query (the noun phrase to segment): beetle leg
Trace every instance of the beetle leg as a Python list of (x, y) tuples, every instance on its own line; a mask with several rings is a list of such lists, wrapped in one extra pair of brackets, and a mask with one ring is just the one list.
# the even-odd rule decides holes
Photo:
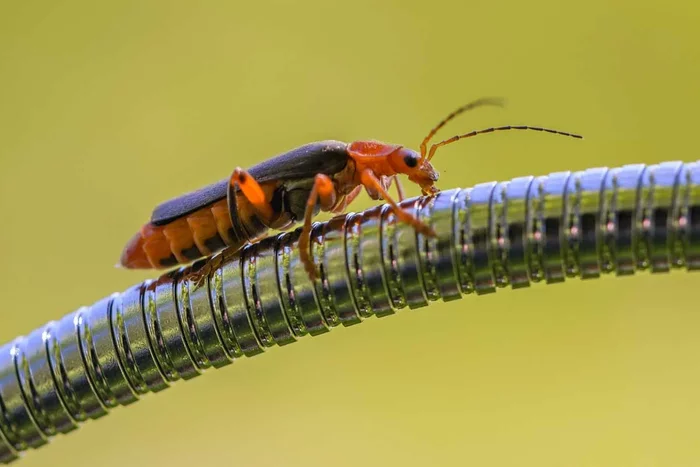
[(213, 257), (208, 259), (204, 265), (198, 270), (193, 272), (190, 279), (195, 289), (198, 289), (205, 286), (207, 280), (214, 271), (222, 266), (225, 259), (230, 255), (237, 254), (247, 243), (234, 248), (230, 248), (227, 250), (223, 250)]
[(213, 258), (209, 259), (200, 269), (193, 273), (191, 280), (194, 285), (194, 288), (197, 289), (205, 286), (207, 279), (212, 272), (223, 264), (223, 255), (219, 254)]
[(298, 245), (300, 258), (309, 277), (313, 281), (316, 277), (316, 268), (310, 256), (310, 240), (312, 220), (317, 203), (319, 203), (322, 210), (327, 211), (331, 210), (335, 203), (337, 196), (335, 188), (331, 179), (327, 176), (323, 174), (317, 174), (314, 180), (314, 184), (311, 191), (308, 199), (304, 217), (304, 222)]
[(262, 188), (252, 176), (242, 168), (237, 167), (232, 174), (230, 181), (231, 185), (238, 185), (244, 196), (251, 204), (262, 221), (267, 224), (271, 221), (274, 215), (273, 208), (266, 199), (265, 193)]
[(346, 195), (342, 202), (337, 205), (332, 211), (334, 214), (341, 213), (345, 210), (350, 203), (360, 194), (362, 189), (362, 185), (359, 185), (353, 189), (350, 193)]
[(401, 180), (398, 177), (398, 175), (393, 175), (389, 180), (389, 188), (393, 182), (396, 186), (398, 197), (399, 202), (403, 201), (405, 198), (405, 194)]
[(269, 236), (269, 231), (267, 231), (250, 240), (249, 243), (255, 243), (259, 242), (263, 240)]
[(382, 196), (384, 200), (388, 202), (392, 208), (396, 216), (402, 221), (412, 226), (417, 231), (421, 233), (432, 237), (437, 236), (433, 229), (423, 223), (414, 216), (400, 207), (391, 197), (387, 191), (382, 185), (380, 181), (370, 169), (365, 169), (361, 174), (361, 182), (366, 187), (376, 191)]
[[(250, 203), (256, 214), (264, 224), (269, 225), (275, 215), (272, 207), (267, 200), (264, 191), (257, 181), (244, 169), (237, 167), (233, 172), (230, 179), (230, 184), (235, 187), (237, 185), (243, 195)], [(193, 281), (197, 288), (204, 286), (206, 279), (216, 268), (220, 267), (222, 260), (222, 255), (208, 262), (199, 270), (195, 274)]]
[[(212, 272), (223, 265), (223, 261), (226, 257), (227, 254), (234, 254), (238, 252), (246, 245), (245, 244), (234, 250), (234, 249), (225, 250), (213, 258), (209, 259), (205, 265), (201, 269), (197, 271), (195, 277), (192, 279), (196, 288), (204, 287), (207, 277), (211, 275)], [(246, 244), (255, 243), (261, 241), (269, 236), (269, 232), (265, 232), (254, 239), (250, 239)]]

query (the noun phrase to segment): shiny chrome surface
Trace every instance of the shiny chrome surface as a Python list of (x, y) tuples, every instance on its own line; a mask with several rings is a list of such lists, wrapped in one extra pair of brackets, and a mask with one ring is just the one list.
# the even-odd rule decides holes
[(557, 283), (572, 277), (595, 278), (606, 272), (625, 276), (639, 270), (666, 272), (673, 268), (700, 269), (700, 163), (669, 162), (651, 166), (631, 165), (614, 169), (596, 168), (578, 172), (562, 172), (540, 177), (528, 177), (441, 192), (437, 197), (409, 199), (402, 204), (436, 229), (437, 238), (426, 238), (398, 222), (386, 205), (316, 224), (312, 234), (312, 252), (321, 278), (312, 284), (300, 264), (296, 244), (299, 232), (284, 233), (232, 254), (225, 251), (210, 259), (213, 266), (205, 281), (196, 281), (204, 260), (80, 309), (0, 348), (0, 462), (11, 463), (21, 452), (47, 443), (52, 436), (74, 430), (82, 421), (103, 416), (113, 407), (130, 404), (146, 393), (160, 391), (179, 379), (190, 379), (210, 368), (224, 367), (242, 356), (253, 356), (273, 346), (289, 344), (306, 335), (318, 335), (340, 325), (351, 326), (371, 316), (387, 316), (403, 308), (419, 308), (437, 300), (454, 300), (471, 293), (486, 294), (505, 287), (522, 288), (534, 282)]

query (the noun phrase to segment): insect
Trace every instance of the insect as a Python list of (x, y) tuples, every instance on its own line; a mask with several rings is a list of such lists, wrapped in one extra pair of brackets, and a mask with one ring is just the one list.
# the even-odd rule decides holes
[(358, 141), (347, 143), (332, 140), (310, 143), (264, 161), (246, 170), (237, 167), (229, 178), (162, 203), (155, 208), (150, 219), (126, 245), (118, 266), (133, 269), (163, 269), (186, 263), (215, 253), (228, 246), (235, 250), (265, 237), (270, 229), (286, 230), (303, 220), (303, 226), (298, 246), (300, 259), (311, 281), (316, 279), (316, 268), (310, 256), (310, 236), (313, 217), (320, 212), (341, 213), (364, 189), (373, 200), (383, 200), (389, 203), (398, 220), (409, 225), (422, 234), (434, 237), (435, 233), (412, 214), (402, 209), (388, 192), (393, 183), (396, 187), (399, 201), (404, 199), (404, 190), (397, 175), (406, 175), (409, 181), (418, 185), (424, 195), (433, 195), (439, 191), (435, 184), (440, 176), (431, 163), (438, 148), (476, 135), (505, 130), (534, 130), (578, 138), (582, 136), (545, 128), (526, 126), (505, 126), (488, 128), (456, 136), (428, 146), (429, 142), (442, 127), (461, 113), (482, 106), (503, 106), (503, 100), (494, 98), (482, 98), (458, 108), (434, 127), (422, 141), (419, 152), (400, 145), (371, 141)]

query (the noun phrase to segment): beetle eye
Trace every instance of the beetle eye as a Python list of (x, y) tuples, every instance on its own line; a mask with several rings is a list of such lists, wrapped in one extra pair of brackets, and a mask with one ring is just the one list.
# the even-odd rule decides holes
[(410, 168), (414, 168), (416, 167), (418, 163), (418, 159), (415, 155), (411, 154), (409, 154), (404, 157), (404, 161), (406, 165)]

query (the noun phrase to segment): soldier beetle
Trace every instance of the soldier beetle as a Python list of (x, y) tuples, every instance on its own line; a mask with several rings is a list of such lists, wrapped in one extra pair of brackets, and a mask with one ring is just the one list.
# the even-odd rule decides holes
[(526, 126), (501, 126), (462, 134), (428, 146), (429, 142), (444, 125), (463, 112), (486, 105), (503, 106), (502, 99), (483, 98), (458, 108), (435, 126), (423, 140), (418, 152), (400, 145), (371, 141), (340, 142), (331, 140), (311, 143), (266, 160), (246, 170), (237, 167), (227, 179), (165, 202), (156, 207), (149, 222), (129, 241), (122, 254), (119, 266), (132, 269), (162, 269), (189, 262), (215, 253), (228, 246), (236, 250), (266, 236), (270, 229), (286, 230), (303, 220), (303, 227), (299, 242), (300, 258), (311, 280), (316, 279), (316, 268), (310, 256), (310, 236), (313, 218), (319, 211), (341, 213), (364, 189), (373, 200), (383, 200), (390, 204), (398, 219), (424, 235), (435, 236), (434, 232), (411, 214), (401, 208), (388, 192), (392, 183), (396, 185), (399, 201), (403, 200), (403, 190), (397, 175), (406, 175), (408, 180), (418, 185), (424, 195), (433, 195), (439, 191), (435, 185), (438, 175), (431, 162), (438, 148), (468, 137), (503, 130), (534, 130), (578, 138), (582, 136), (545, 128)]

